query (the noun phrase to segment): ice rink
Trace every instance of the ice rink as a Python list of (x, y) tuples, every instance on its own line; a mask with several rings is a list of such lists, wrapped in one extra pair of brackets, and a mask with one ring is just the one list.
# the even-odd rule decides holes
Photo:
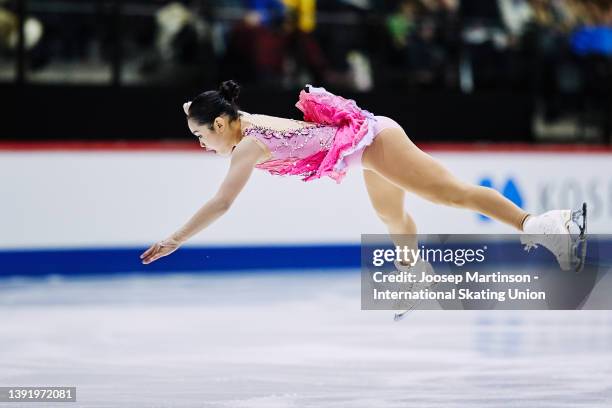
[(134, 275), (88, 278), (6, 279), (0, 281), (0, 313), (2, 320), (0, 342), (0, 384), (4, 386), (77, 386), (77, 402), (60, 404), (34, 403), (14, 406), (125, 407), (245, 407), (262, 408), (301, 407), (360, 408), (389, 407), (612, 407), (612, 311), (416, 311), (400, 322), (393, 322), (393, 312), (360, 310), (360, 279), (358, 271), (281, 272), (263, 273)]

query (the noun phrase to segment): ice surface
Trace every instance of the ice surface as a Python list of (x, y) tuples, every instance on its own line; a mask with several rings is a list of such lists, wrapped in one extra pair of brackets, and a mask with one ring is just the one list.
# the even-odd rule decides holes
[(77, 403), (54, 404), (38, 403), (14, 406), (125, 407), (239, 407), (259, 408), (300, 407), (358, 408), (391, 407), (612, 407), (612, 311), (416, 311), (400, 322), (393, 322), (393, 312), (360, 310), (360, 278), (358, 272), (326, 271), (290, 272), (285, 273), (137, 275), (75, 279), (52, 278), (41, 280), (17, 279), (0, 281), (0, 386), (77, 386)]

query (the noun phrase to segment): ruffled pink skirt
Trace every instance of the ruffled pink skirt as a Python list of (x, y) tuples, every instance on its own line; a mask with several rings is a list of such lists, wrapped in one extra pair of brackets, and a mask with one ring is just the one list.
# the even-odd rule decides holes
[(366, 110), (359, 107), (354, 100), (348, 99), (332, 94), (324, 89), (306, 85), (305, 89), (301, 91), (296, 107), (303, 112), (305, 121), (339, 127), (329, 150), (322, 150), (296, 161), (278, 160), (263, 163), (258, 166), (278, 175), (299, 175), (304, 176), (303, 181), (310, 181), (326, 176), (332, 178), (339, 184), (346, 174), (349, 167), (361, 166), (361, 158), (365, 147), (371, 144), (375, 138), (382, 130), (392, 127), (401, 127), (393, 120), (384, 116), (376, 116)]

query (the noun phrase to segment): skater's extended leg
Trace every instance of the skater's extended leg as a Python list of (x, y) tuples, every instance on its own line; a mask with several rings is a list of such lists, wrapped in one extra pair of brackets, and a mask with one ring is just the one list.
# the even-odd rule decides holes
[(458, 179), (431, 156), (421, 150), (410, 140), (402, 129), (394, 128), (384, 130), (375, 138), (373, 143), (364, 150), (362, 161), (364, 168), (374, 171), (402, 189), (413, 192), (433, 202), (450, 206), (470, 209), (478, 212), (522, 230), (522, 223), (529, 214), (506, 198), (494, 189), (467, 183)]
[[(395, 245), (415, 249), (417, 248), (417, 242), (416, 238), (417, 228), (413, 219), (409, 214), (404, 211), (404, 199), (405, 193), (403, 189), (392, 183), (380, 175), (371, 170), (364, 169), (363, 174), (365, 183), (369, 198), (376, 213), (380, 220), (386, 225), (388, 230), (391, 235)], [(409, 263), (412, 260), (404, 260)]]

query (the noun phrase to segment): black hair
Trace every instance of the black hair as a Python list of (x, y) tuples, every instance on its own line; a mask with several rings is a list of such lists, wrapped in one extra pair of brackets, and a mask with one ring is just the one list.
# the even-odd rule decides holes
[(212, 131), (213, 127), (213, 122), (215, 118), (224, 114), (228, 114), (230, 122), (239, 118), (237, 100), (240, 93), (240, 87), (236, 81), (228, 80), (221, 83), (218, 90), (209, 90), (198, 95), (191, 103), (188, 112), (188, 118), (196, 121), (201, 125), (207, 125)]

